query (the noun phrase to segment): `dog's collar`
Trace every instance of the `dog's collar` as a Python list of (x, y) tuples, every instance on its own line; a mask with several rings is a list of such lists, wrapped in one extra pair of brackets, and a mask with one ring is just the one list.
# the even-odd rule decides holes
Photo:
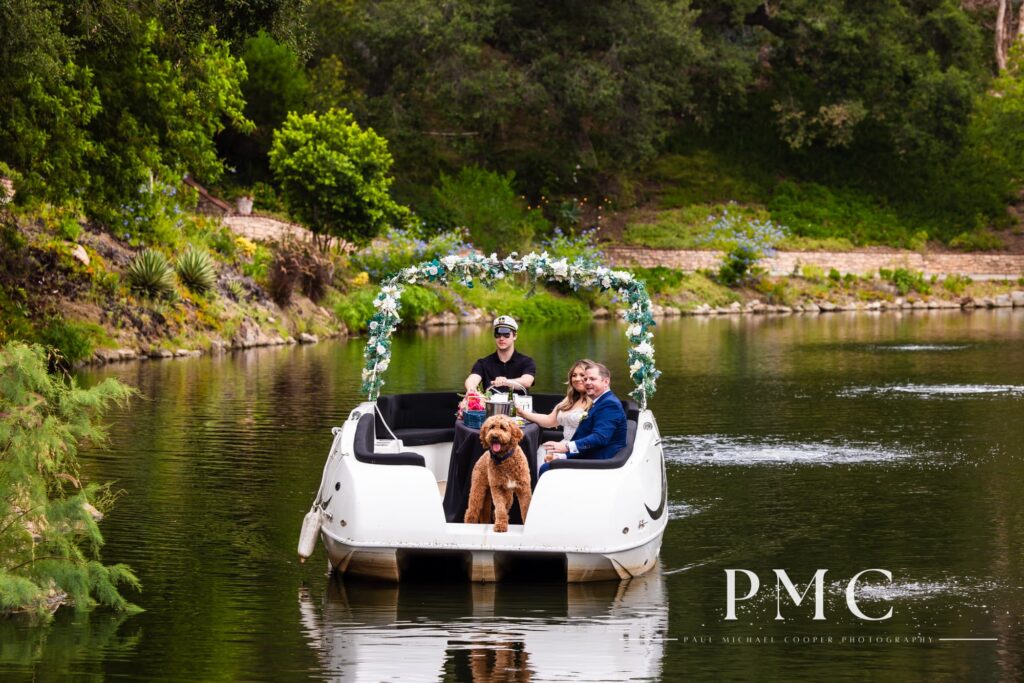
[(515, 448), (510, 448), (504, 455), (496, 456), (493, 451), (488, 451), (492, 459), (496, 464), (500, 464), (512, 456), (515, 452)]

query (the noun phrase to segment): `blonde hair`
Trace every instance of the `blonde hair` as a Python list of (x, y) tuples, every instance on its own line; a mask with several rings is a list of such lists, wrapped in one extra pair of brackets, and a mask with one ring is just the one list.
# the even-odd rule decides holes
[(565, 398), (555, 406), (555, 411), (569, 410), (575, 404), (581, 400), (583, 401), (585, 410), (590, 408), (592, 401), (585, 393), (579, 392), (573, 387), (572, 380), (573, 372), (579, 367), (586, 369), (595, 366), (595, 362), (588, 359), (580, 359), (573, 364), (568, 371), (566, 384), (568, 385)]

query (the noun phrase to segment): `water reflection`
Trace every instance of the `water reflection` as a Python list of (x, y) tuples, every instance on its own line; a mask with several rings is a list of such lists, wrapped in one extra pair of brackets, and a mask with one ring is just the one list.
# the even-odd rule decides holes
[(302, 624), (311, 647), (317, 652), (323, 670), (333, 681), (470, 680), (475, 682), (564, 680), (599, 681), (659, 678), (668, 619), (668, 608), (663, 578), (658, 570), (626, 583), (522, 584), (515, 583), (462, 585), (402, 584), (396, 586), (332, 579), (319, 605), (305, 588), (298, 594)]

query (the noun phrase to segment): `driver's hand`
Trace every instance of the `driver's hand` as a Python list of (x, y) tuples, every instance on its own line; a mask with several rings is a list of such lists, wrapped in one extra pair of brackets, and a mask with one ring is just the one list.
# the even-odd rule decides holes
[(504, 377), (498, 377), (494, 380), (493, 384), (496, 386), (506, 386), (508, 380)]

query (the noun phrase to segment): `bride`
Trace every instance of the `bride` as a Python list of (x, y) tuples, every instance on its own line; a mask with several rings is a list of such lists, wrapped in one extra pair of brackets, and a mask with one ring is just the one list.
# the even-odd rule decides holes
[[(567, 389), (565, 398), (555, 406), (551, 413), (546, 415), (518, 409), (516, 414), (543, 427), (550, 429), (561, 426), (563, 430), (563, 442), (571, 441), (573, 436), (583, 417), (591, 405), (592, 401), (586, 394), (584, 384), (586, 370), (593, 365), (593, 361), (586, 359), (577, 360), (569, 371), (567, 378)], [(537, 454), (535, 465), (538, 469), (544, 460), (544, 452)]]

